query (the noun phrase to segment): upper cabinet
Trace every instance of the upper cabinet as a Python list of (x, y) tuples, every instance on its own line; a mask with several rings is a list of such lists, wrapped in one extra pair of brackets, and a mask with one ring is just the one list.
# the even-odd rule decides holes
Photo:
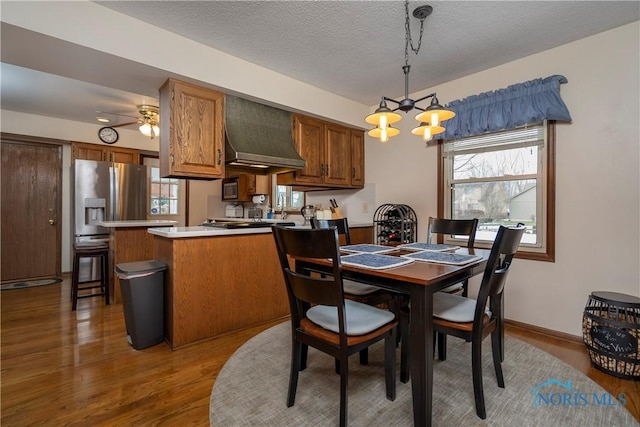
[(139, 150), (128, 148), (85, 143), (73, 142), (72, 145), (72, 158), (75, 159), (115, 162), (122, 163), (139, 164), (140, 162)]
[(279, 185), (292, 185), (309, 189), (354, 188), (362, 188), (364, 184), (364, 140), (363, 131), (327, 122), (306, 116), (294, 114), (294, 141), (299, 154), (305, 161), (307, 166), (303, 169), (278, 175), (277, 180)]
[(365, 183), (365, 160), (364, 131), (352, 129), (350, 132), (351, 146), (351, 186), (357, 188), (363, 188)]
[(169, 78), (160, 89), (160, 172), (163, 177), (193, 178), (200, 179), (215, 179), (224, 178), (224, 94), (219, 92)]

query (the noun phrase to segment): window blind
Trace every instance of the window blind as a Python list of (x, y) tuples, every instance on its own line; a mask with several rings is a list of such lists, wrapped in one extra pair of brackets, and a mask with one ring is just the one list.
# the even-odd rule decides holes
[(460, 139), (446, 142), (443, 146), (443, 155), (447, 157), (452, 155), (494, 151), (544, 145), (545, 129), (543, 122), (535, 125), (523, 128)]

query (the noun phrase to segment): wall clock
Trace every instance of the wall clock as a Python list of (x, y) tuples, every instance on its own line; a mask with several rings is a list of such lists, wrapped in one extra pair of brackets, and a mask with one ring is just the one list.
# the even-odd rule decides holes
[(102, 142), (108, 144), (112, 144), (116, 142), (118, 140), (119, 136), (118, 132), (113, 128), (111, 127), (103, 127), (99, 129), (98, 134), (99, 137)]

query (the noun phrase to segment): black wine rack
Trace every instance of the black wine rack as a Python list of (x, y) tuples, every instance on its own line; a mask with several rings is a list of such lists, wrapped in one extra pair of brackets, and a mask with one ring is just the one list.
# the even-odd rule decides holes
[(376, 244), (395, 246), (401, 244), (411, 243), (416, 242), (417, 234), (417, 218), (414, 210), (407, 205), (401, 204), (385, 204), (378, 207), (374, 214), (374, 224), (376, 240)]

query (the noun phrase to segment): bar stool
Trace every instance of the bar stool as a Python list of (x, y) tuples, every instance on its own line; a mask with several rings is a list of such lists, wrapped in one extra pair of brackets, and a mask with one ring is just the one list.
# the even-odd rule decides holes
[[(74, 244), (74, 256), (72, 276), (72, 286), (71, 291), (72, 311), (76, 311), (77, 299), (99, 296), (104, 296), (106, 305), (109, 305), (108, 278), (108, 259), (109, 247), (107, 243), (101, 242), (79, 242)], [(100, 285), (79, 287), (84, 283), (94, 283), (98, 281), (89, 281), (79, 282), (79, 266), (81, 258), (100, 258)], [(79, 295), (79, 291), (93, 289), (100, 288), (100, 292), (96, 293), (93, 292)]]

